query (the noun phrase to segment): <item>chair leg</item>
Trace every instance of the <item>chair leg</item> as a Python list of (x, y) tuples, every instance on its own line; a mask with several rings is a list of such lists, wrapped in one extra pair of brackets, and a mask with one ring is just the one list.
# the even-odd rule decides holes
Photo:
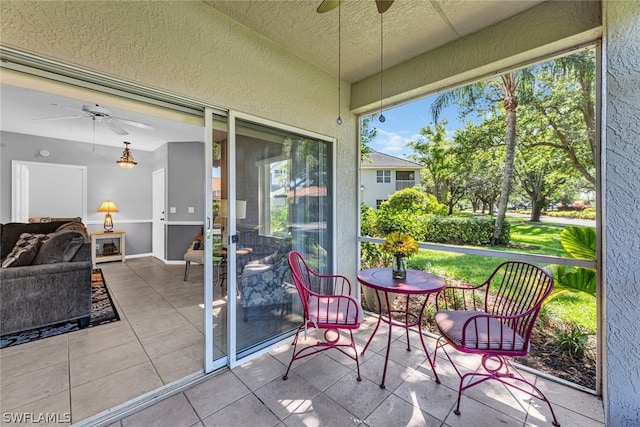
[(185, 264), (185, 272), (183, 281), (187, 281), (188, 279), (189, 272), (190, 268), (190, 261), (186, 261)]
[[(462, 394), (465, 390), (489, 380), (496, 380), (505, 385), (516, 389), (530, 396), (541, 400), (547, 404), (553, 418), (552, 425), (556, 427), (560, 427), (550, 402), (538, 387), (527, 380), (513, 364), (505, 357), (484, 355), (482, 359), (482, 367), (487, 373), (477, 372), (471, 372), (461, 375), (453, 362), (444, 349), (443, 349), (460, 377), (460, 381), (456, 408), (453, 413), (460, 416), (460, 402)], [(488, 360), (498, 358), (500, 363), (497, 369), (488, 368)], [(518, 385), (520, 382), (530, 387), (534, 391), (530, 391)], [(471, 379), (467, 385), (464, 385), (464, 381), (468, 378), (474, 377), (481, 377), (476, 380)]]

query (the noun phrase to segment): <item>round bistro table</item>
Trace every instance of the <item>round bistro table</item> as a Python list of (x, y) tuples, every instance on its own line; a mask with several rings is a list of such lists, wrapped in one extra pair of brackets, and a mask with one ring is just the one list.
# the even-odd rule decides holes
[[(422, 321), (425, 308), (430, 295), (438, 292), (445, 287), (445, 280), (438, 276), (419, 270), (408, 269), (406, 279), (393, 279), (391, 268), (373, 268), (360, 271), (357, 277), (361, 284), (375, 290), (379, 308), (378, 321), (373, 332), (361, 354), (364, 355), (369, 345), (377, 332), (381, 322), (389, 324), (388, 339), (384, 368), (380, 387), (385, 389), (385, 380), (392, 336), (392, 330), (393, 326), (405, 328), (407, 337), (407, 351), (411, 351), (409, 336), (409, 331), (411, 327), (417, 326), (420, 339), (425, 353), (434, 373), (437, 383), (441, 383), (434, 368), (434, 362), (431, 358), (425, 344), (422, 332)], [(405, 296), (404, 309), (400, 310), (393, 309), (390, 303), (389, 294), (399, 294)], [(410, 312), (409, 302), (410, 296), (425, 296), (419, 313)], [(381, 295), (383, 295), (386, 306), (381, 305)]]

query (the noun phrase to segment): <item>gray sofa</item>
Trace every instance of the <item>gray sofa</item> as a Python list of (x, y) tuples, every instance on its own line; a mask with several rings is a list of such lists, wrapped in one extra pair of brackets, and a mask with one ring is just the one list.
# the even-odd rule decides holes
[[(70, 221), (53, 221), (55, 222), (30, 224), (22, 223), (10, 223), (0, 225), (1, 258), (4, 262), (11, 253), (22, 233), (44, 234), (51, 236), (53, 232), (58, 235), (65, 234), (66, 240), (73, 243), (61, 247), (49, 244), (45, 249), (46, 240), (37, 250), (35, 264), (12, 266), (0, 268), (0, 335), (8, 334), (68, 321), (78, 321), (80, 328), (89, 325), (91, 310), (91, 246), (86, 236), (86, 228), (83, 237), (79, 237), (74, 230), (56, 233), (64, 224), (68, 225)], [(52, 249), (62, 254), (52, 254)], [(73, 246), (72, 251), (66, 249)]]

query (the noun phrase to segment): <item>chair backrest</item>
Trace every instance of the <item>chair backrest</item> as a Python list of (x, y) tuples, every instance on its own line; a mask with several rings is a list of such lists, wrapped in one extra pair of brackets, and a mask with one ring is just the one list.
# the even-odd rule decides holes
[(308, 304), (312, 280), (309, 268), (301, 254), (295, 250), (288, 253), (288, 260), (292, 275), (292, 278), (301, 299), (303, 306), (305, 318), (307, 318), (308, 312)]
[(527, 315), (516, 320), (507, 320), (503, 322), (512, 328), (523, 337), (528, 337), (544, 301), (553, 290), (554, 282), (552, 276), (543, 269), (528, 263), (510, 261), (502, 264), (497, 267), (487, 281), (490, 292), (485, 293), (485, 309), (487, 313), (505, 316), (514, 316), (529, 312)]

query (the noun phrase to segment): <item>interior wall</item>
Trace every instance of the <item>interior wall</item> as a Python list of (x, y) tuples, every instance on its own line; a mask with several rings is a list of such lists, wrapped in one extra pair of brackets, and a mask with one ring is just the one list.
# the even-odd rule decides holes
[[(343, 126), (336, 125), (338, 88), (335, 78), (233, 21), (199, 1), (73, 2), (30, 1), (26, 2), (0, 2), (0, 38), (2, 45), (85, 69), (176, 94), (210, 105), (233, 109), (336, 138), (338, 180), (341, 190), (337, 195), (337, 272), (354, 277), (358, 266), (356, 234), (358, 213), (357, 192), (357, 140), (355, 116), (347, 113), (350, 94), (349, 85), (343, 84), (341, 103)], [(39, 31), (24, 31), (35, 27)]]
[(608, 426), (630, 426), (640, 424), (640, 329), (636, 326), (640, 321), (640, 311), (637, 303), (640, 292), (640, 204), (640, 93), (640, 49), (640, 2), (612, 0), (606, 2), (605, 39), (606, 97), (604, 106), (606, 113), (605, 157), (604, 222), (603, 226), (605, 247), (604, 266), (605, 286), (606, 334), (606, 387), (605, 402)]
[[(132, 150), (138, 164), (135, 168), (128, 170), (122, 168), (115, 162), (122, 156), (122, 149), (100, 145), (93, 145), (79, 142), (7, 132), (0, 132), (0, 196), (0, 223), (11, 222), (11, 160), (18, 160), (36, 162), (79, 165), (87, 167), (87, 226), (90, 232), (103, 230), (104, 214), (96, 211), (103, 200), (113, 200), (120, 211), (113, 214), (114, 228), (125, 230), (127, 237), (126, 251), (128, 255), (151, 252), (150, 224), (151, 220), (151, 172), (154, 168), (152, 153)], [(45, 148), (51, 154), (47, 157), (43, 157), (38, 153)], [(51, 199), (52, 204), (57, 202)]]

